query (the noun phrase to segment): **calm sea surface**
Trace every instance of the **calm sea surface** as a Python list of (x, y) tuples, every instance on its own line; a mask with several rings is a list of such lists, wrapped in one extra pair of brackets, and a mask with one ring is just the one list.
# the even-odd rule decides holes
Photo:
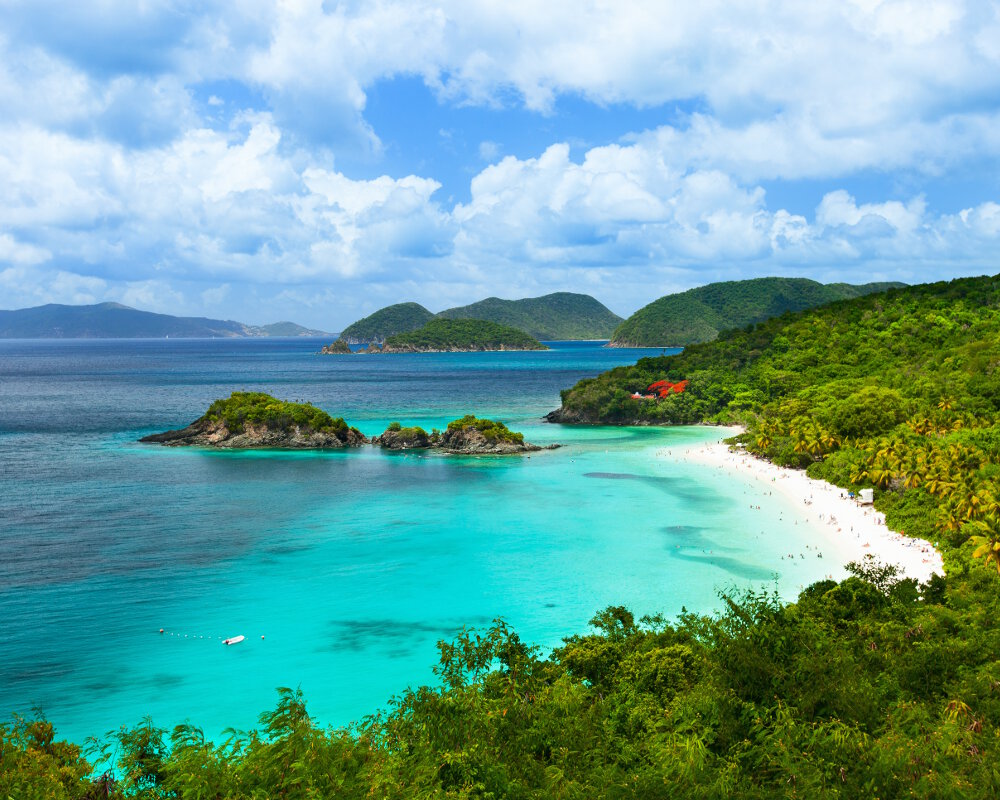
[[(62, 735), (78, 740), (150, 717), (165, 728), (189, 718), (215, 737), (227, 726), (246, 728), (275, 703), (277, 686), (302, 687), (312, 713), (323, 723), (343, 724), (373, 711), (407, 686), (431, 681), (437, 641), (502, 616), (527, 640), (551, 649), (608, 604), (625, 604), (638, 614), (716, 608), (719, 588), (767, 583), (789, 594), (834, 567), (810, 560), (784, 567), (780, 554), (799, 548), (781, 497), (752, 498), (764, 511), (748, 515), (748, 487), (717, 472), (653, 457), (663, 446), (716, 440), (712, 429), (568, 428), (544, 424), (540, 416), (559, 405), (559, 391), (579, 379), (658, 351), (606, 349), (591, 343), (554, 343), (550, 352), (319, 357), (320, 339), (0, 341), (0, 715), (40, 706)], [(393, 420), (436, 428), (467, 412), (499, 418), (537, 443), (561, 442), (566, 446), (529, 457), (481, 458), (357, 451), (326, 453), (222, 453), (136, 444), (140, 435), (188, 424), (212, 401), (235, 390), (265, 390), (283, 399), (310, 401), (373, 435)], [(219, 639), (243, 634), (246, 642), (226, 648)]]

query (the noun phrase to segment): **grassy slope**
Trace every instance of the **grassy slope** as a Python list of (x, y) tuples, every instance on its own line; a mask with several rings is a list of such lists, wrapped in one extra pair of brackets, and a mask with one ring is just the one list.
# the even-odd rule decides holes
[(560, 292), (539, 297), (516, 300), (505, 300), (493, 297), (470, 305), (448, 309), (439, 313), (439, 317), (449, 319), (469, 318), (482, 319), (517, 328), (536, 338), (545, 340), (600, 339), (609, 338), (622, 319), (589, 295)]
[(857, 286), (842, 283), (825, 285), (806, 279), (761, 278), (752, 280), (716, 283), (663, 297), (637, 311), (614, 331), (611, 342), (617, 346), (681, 346), (713, 340), (721, 330), (745, 326), (791, 311), (797, 311), (818, 306), (832, 301), (855, 297), (899, 285), (882, 283)]

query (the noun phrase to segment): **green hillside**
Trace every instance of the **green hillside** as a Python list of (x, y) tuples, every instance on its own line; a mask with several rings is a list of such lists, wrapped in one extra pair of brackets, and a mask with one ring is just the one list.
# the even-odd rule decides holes
[(483, 320), (473, 319), (452, 320), (435, 318), (418, 330), (386, 338), (383, 352), (477, 351), (514, 350), (542, 350), (546, 347), (532, 337), (518, 329)]
[(856, 297), (904, 285), (896, 283), (874, 283), (858, 286), (841, 283), (824, 285), (808, 279), (761, 278), (749, 280), (714, 283), (683, 292), (662, 297), (639, 310), (617, 327), (612, 336), (611, 346), (657, 346), (680, 347), (712, 340), (723, 330), (740, 327), (788, 312), (812, 308), (832, 301)]
[[(921, 585), (870, 559), (849, 565), (850, 577), (807, 585), (790, 605), (766, 589), (722, 588), (720, 614), (636, 617), (625, 607), (611, 605), (593, 617), (591, 627), (544, 656), (501, 620), (439, 643), (440, 657), (430, 684), (401, 691), (382, 710), (345, 729), (324, 727), (310, 717), (301, 692), (280, 688), (277, 704), (252, 731), (230, 731), (213, 744), (193, 723), (166, 730), (149, 720), (122, 728), (88, 750), (56, 741), (45, 719), (19, 718), (0, 724), (0, 797), (97, 797), (590, 798), (705, 800), (712, 798), (968, 798), (1000, 797), (1000, 412), (1000, 280), (999, 276), (912, 287), (840, 302), (724, 334), (716, 341), (605, 373), (564, 393), (566, 404), (608, 422), (742, 420), (750, 428), (740, 441), (758, 455), (798, 465), (847, 489), (870, 485), (892, 528), (939, 542), (948, 572)], [(688, 384), (660, 400), (632, 401), (629, 394), (661, 379)], [(622, 507), (622, 527), (644, 509)]]
[(438, 317), (449, 319), (473, 318), (486, 320), (517, 328), (538, 339), (545, 340), (567, 340), (608, 339), (622, 320), (590, 295), (565, 292), (559, 292), (540, 297), (515, 300), (505, 300), (493, 297), (465, 306), (448, 309), (439, 313)]
[(340, 337), (351, 344), (381, 342), (394, 335), (413, 331), (421, 327), (434, 317), (432, 313), (418, 303), (406, 302), (385, 307), (353, 323), (342, 332)]

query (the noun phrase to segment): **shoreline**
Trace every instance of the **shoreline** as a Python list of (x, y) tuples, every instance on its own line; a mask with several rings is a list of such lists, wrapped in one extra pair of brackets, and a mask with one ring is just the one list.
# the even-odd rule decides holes
[(867, 554), (882, 562), (900, 567), (902, 578), (913, 578), (923, 584), (935, 573), (944, 574), (942, 555), (927, 541), (906, 536), (887, 527), (884, 514), (870, 506), (859, 506), (843, 489), (821, 480), (810, 478), (804, 471), (779, 466), (740, 450), (733, 451), (722, 441), (712, 443), (663, 448), (656, 451), (656, 456), (726, 471), (732, 474), (750, 478), (771, 490), (777, 491), (790, 500), (801, 515), (801, 521), (844, 556), (842, 567), (849, 561), (862, 561)]

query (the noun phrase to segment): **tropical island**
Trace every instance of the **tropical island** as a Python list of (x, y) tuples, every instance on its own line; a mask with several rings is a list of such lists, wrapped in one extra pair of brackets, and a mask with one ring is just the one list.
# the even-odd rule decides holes
[(0, 727), (0, 793), (15, 797), (204, 797), (227, 796), (451, 797), (808, 798), (996, 797), (1000, 789), (996, 766), (1000, 749), (1000, 388), (1000, 276), (911, 287), (827, 305), (728, 333), (676, 356), (655, 358), (584, 381), (563, 394), (563, 410), (582, 421), (616, 424), (743, 423), (738, 443), (761, 458), (800, 467), (847, 490), (869, 488), (894, 529), (937, 542), (948, 572), (921, 583), (869, 558), (849, 565), (850, 577), (807, 585), (790, 604), (765, 590), (722, 591), (720, 613), (636, 617), (625, 607), (611, 606), (593, 616), (590, 631), (569, 637), (546, 656), (502, 621), (441, 643), (435, 682), (393, 697), (386, 709), (344, 729), (326, 728), (310, 717), (302, 693), (284, 688), (256, 731), (231, 732), (225, 742), (210, 743), (193, 723), (166, 730), (149, 721), (119, 731), (87, 761), (79, 746), (57, 741), (45, 719), (17, 719)]
[(502, 455), (538, 451), (544, 449), (555, 449), (560, 445), (550, 445), (545, 448), (524, 441), (523, 434), (509, 430), (504, 424), (498, 421), (477, 418), (470, 414), (448, 423), (445, 432), (434, 430), (429, 434), (421, 427), (404, 427), (398, 422), (393, 422), (381, 436), (373, 437), (372, 443), (389, 450), (436, 449), (453, 454), (484, 455)]
[(373, 342), (383, 342), (387, 337), (416, 330), (434, 318), (434, 314), (419, 304), (412, 302), (404, 302), (385, 307), (351, 324), (341, 332), (340, 339), (349, 344), (367, 344)]
[(800, 311), (832, 302), (901, 287), (902, 283), (872, 283), (861, 285), (838, 283), (825, 285), (809, 279), (768, 277), (737, 281), (718, 282), (662, 297), (638, 310), (616, 328), (611, 336), (610, 347), (680, 347), (713, 340), (725, 329), (745, 327), (788, 312)]
[(448, 319), (481, 319), (516, 328), (539, 340), (596, 340), (609, 338), (622, 319), (593, 297), (583, 294), (567, 292), (557, 292), (539, 297), (510, 300), (491, 297), (469, 305), (447, 309), (438, 313), (438, 317)]
[(341, 418), (336, 418), (310, 404), (282, 401), (262, 392), (233, 392), (229, 398), (214, 401), (204, 414), (185, 428), (142, 437), (139, 442), (161, 444), (167, 446), (193, 446), (226, 449), (248, 449), (269, 448), (292, 449), (330, 449), (361, 446), (367, 443), (367, 438), (355, 428), (351, 427)]
[(416, 331), (434, 319), (475, 319), (515, 328), (538, 340), (607, 339), (623, 320), (590, 295), (567, 292), (557, 292), (540, 297), (509, 300), (492, 297), (465, 306), (450, 308), (435, 314), (419, 304), (410, 302), (396, 304), (385, 307), (349, 325), (341, 334), (341, 338), (350, 345), (380, 343), (396, 335)]
[[(547, 350), (546, 346), (527, 334), (517, 329), (484, 320), (470, 319), (460, 319), (454, 320), (435, 318), (418, 330), (388, 337), (378, 352), (387, 353), (468, 352)], [(374, 352), (374, 348), (369, 348), (368, 352)]]

